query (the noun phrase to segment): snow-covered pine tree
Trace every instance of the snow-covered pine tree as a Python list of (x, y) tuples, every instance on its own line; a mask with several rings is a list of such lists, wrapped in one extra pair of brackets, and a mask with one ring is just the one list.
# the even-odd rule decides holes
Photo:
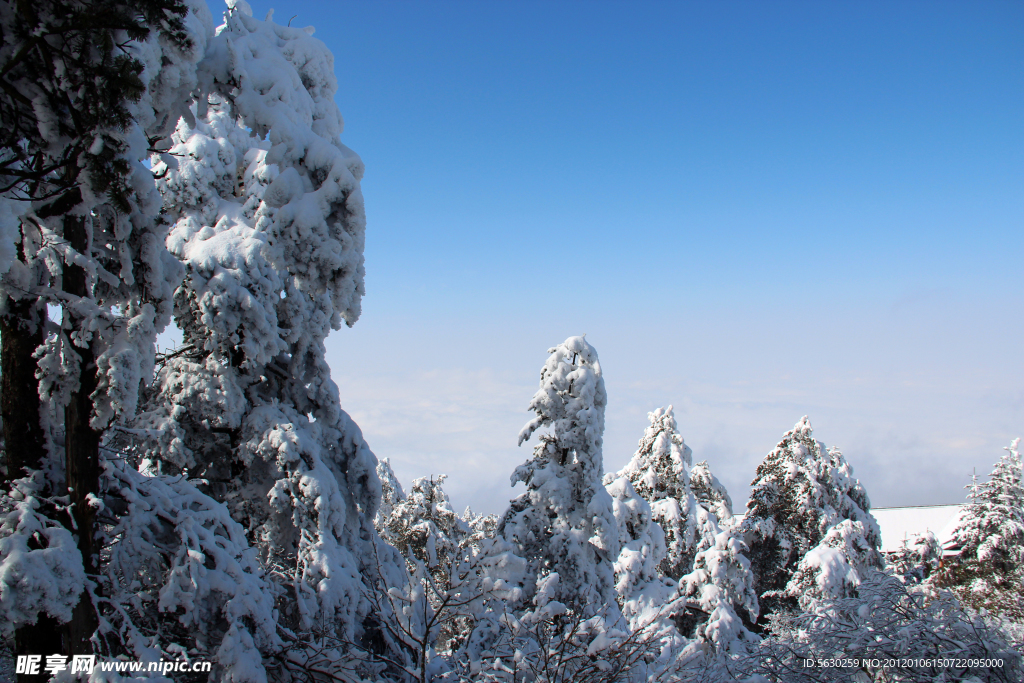
[(257, 681), (269, 664), (289, 667), (304, 656), (314, 656), (328, 669), (356, 652), (377, 649), (387, 614), (373, 614), (369, 593), (407, 582), (399, 553), (381, 541), (372, 523), (382, 494), (376, 459), (343, 409), (325, 359), (324, 339), (331, 330), (358, 319), (363, 288), (364, 213), (359, 183), (364, 168), (358, 156), (341, 143), (342, 119), (333, 98), (337, 89), (332, 55), (311, 31), (254, 19), (244, 0), (229, 0), (224, 24), (210, 42), (199, 70), (202, 94), (191, 121), (180, 121), (170, 153), (178, 157), (177, 168), (154, 162), (167, 214), (174, 223), (167, 244), (186, 269), (185, 283), (175, 292), (175, 319), (184, 336), (184, 347), (167, 357), (134, 429), (142, 437), (143, 471), (187, 475), (227, 508), (244, 529), (274, 587), (276, 623), (294, 635), (290, 658), (269, 660), (274, 644), (254, 631), (244, 613), (230, 613), (222, 595), (219, 617), (206, 620), (217, 661), (234, 676)]
[(445, 474), (414, 479), (408, 495), (394, 503), (393, 509), (384, 522), (386, 533), (380, 534), (410, 561), (424, 564), (438, 588), (446, 591), (449, 587), (451, 567), (463, 538), (469, 533), (469, 528), (452, 509), (449, 498), (443, 489), (443, 483), (447, 477)]
[(481, 568), (462, 585), (492, 592), (499, 587), (507, 593), (503, 601), (487, 600), (473, 616), (473, 627), (455, 661), (461, 673), (480, 681), (559, 680), (581, 675), (583, 680), (622, 680), (655, 645), (648, 639), (638, 642), (648, 631), (630, 633), (616, 601), (614, 563), (619, 555), (619, 530), (610, 496), (602, 484), (602, 443), (606, 394), (596, 350), (582, 337), (571, 337), (554, 348), (541, 371), (540, 386), (529, 407), (536, 415), (519, 434), (520, 445), (542, 429), (532, 458), (515, 470), (511, 483), (524, 482), (527, 490), (513, 501), (499, 523), (495, 538), (482, 540), (480, 549), (471, 553)]
[[(869, 499), (859, 481), (852, 476), (852, 468), (838, 449), (828, 449), (814, 438), (810, 423), (805, 416), (783, 438), (758, 467), (746, 513), (740, 528), (747, 546), (761, 610), (760, 624), (776, 611), (797, 608), (797, 597), (786, 589), (807, 553), (824, 541), (821, 555), (835, 556), (824, 549), (840, 543), (855, 555), (851, 560), (854, 568), (864, 566), (881, 567), (880, 533), (876, 522), (870, 513)], [(816, 582), (815, 555), (806, 566), (806, 579)], [(853, 523), (834, 538), (827, 539), (831, 529), (845, 521)], [(831, 587), (842, 583), (828, 582)]]
[(620, 552), (614, 564), (618, 601), (633, 638), (651, 645), (651, 651), (645, 656), (650, 666), (648, 674), (654, 676), (657, 671), (666, 676), (675, 664), (698, 653), (694, 642), (679, 632), (678, 616), (686, 612), (686, 597), (682, 592), (678, 581), (661, 575), (659, 569), (667, 552), (662, 529), (653, 519), (651, 508), (647, 501), (637, 493), (627, 477), (616, 474), (606, 474), (604, 480), (605, 486), (612, 498), (615, 517), (618, 523)]
[[(667, 551), (659, 569), (663, 575), (677, 580), (691, 570), (696, 553), (712, 545), (719, 530), (717, 521), (697, 500), (691, 488), (691, 451), (677, 432), (672, 405), (648, 413), (649, 424), (632, 458), (619, 473), (630, 481), (638, 494), (650, 504), (654, 521), (663, 529)], [(715, 481), (712, 476), (709, 486)]]
[(397, 548), (397, 542), (389, 536), (388, 521), (391, 516), (396, 505), (405, 500), (406, 495), (391, 466), (388, 457), (378, 461), (376, 473), (381, 483), (382, 493), (380, 503), (377, 509), (374, 521), (375, 528), (383, 539)]
[(778, 597), (795, 603), (804, 612), (813, 612), (823, 606), (825, 610), (835, 599), (854, 596), (861, 581), (869, 572), (881, 570), (882, 564), (877, 548), (869, 543), (863, 522), (846, 519), (828, 529), (819, 543), (808, 551), (798, 562), (788, 583)]
[(758, 640), (750, 630), (759, 613), (759, 604), (754, 587), (754, 581), (742, 532), (735, 525), (731, 499), (726, 488), (711, 471), (707, 460), (697, 463), (690, 471), (690, 489), (698, 502), (698, 508), (710, 511), (717, 525), (706, 523), (701, 526), (704, 533), (690, 573), (682, 577), (680, 584), (691, 608), (688, 618), (696, 617), (694, 634), (708, 655), (707, 667), (724, 677), (734, 658), (742, 657)]
[(1024, 622), (1024, 595), (1020, 592), (1024, 580), (1024, 486), (1022, 476), (1021, 440), (1017, 438), (1006, 448), (1006, 452), (995, 465), (988, 481), (970, 486), (972, 493), (951, 539), (952, 543), (959, 548), (959, 555), (948, 560), (934, 580), (938, 585), (951, 588), (966, 605), (1009, 617), (1018, 622)]
[[(29, 3), (5, 3), (0, 9), (0, 110), (4, 124), (0, 135), (0, 334), (3, 338), (3, 408), (7, 486), (0, 557), (7, 596), (18, 608), (8, 613), (4, 628), (18, 627), (16, 650), (30, 631), (37, 651), (92, 652), (90, 639), (98, 623), (93, 589), (82, 573), (96, 574), (103, 544), (95, 539), (102, 489), (101, 441), (110, 425), (134, 414), (139, 386), (153, 366), (154, 336), (169, 318), (171, 293), (180, 276), (180, 267), (162, 246), (167, 227), (159, 220), (159, 200), (150, 171), (140, 162), (171, 133), (175, 121), (187, 108), (195, 82), (196, 36), (184, 19), (189, 5), (175, 0), (117, 1), (46, 0)], [(45, 330), (46, 304), (63, 308), (61, 326)], [(72, 552), (56, 523), (75, 529), (77, 550)], [(52, 646), (57, 620), (64, 622), (66, 648)]]
[[(706, 460), (691, 467), (691, 451), (677, 432), (672, 405), (648, 413), (650, 423), (633, 457), (618, 475), (609, 475), (606, 480), (614, 497), (623, 487), (611, 485), (619, 478), (632, 483), (636, 490), (650, 505), (655, 526), (663, 529), (668, 547), (658, 566), (659, 573), (679, 583), (678, 608), (673, 615), (678, 628), (685, 635), (696, 636), (706, 654), (714, 656), (719, 652), (738, 652), (754, 639), (744, 626), (742, 621), (756, 618), (758, 607), (752, 592), (752, 577), (747, 560), (737, 554), (746, 549), (741, 538), (732, 530), (719, 524), (719, 513), (728, 524), (732, 522), (731, 500), (725, 488), (711, 472)], [(627, 567), (626, 558), (620, 557), (620, 564)]]
[(699, 504), (715, 515), (719, 524), (725, 526), (730, 526), (733, 522), (733, 516), (732, 501), (726, 488), (711, 471), (708, 462), (704, 460), (693, 466), (690, 471), (690, 488)]
[(618, 531), (611, 498), (602, 484), (604, 412), (607, 398), (596, 350), (582, 337), (572, 337), (549, 350), (550, 356), (541, 371), (540, 386), (528, 408), (536, 414), (519, 433), (520, 446), (542, 427), (549, 428), (541, 433), (532, 458), (516, 469), (510, 481), (524, 483), (527, 490), (513, 501), (499, 524), (498, 534), (517, 548), (517, 553), (526, 560), (529, 574), (524, 597), (531, 600), (543, 585), (547, 602), (554, 601), (590, 618), (605, 609), (615, 608), (614, 563), (619, 554)]
[(710, 657), (719, 660), (720, 669), (725, 658), (745, 654), (759, 639), (746, 627), (755, 621), (759, 612), (759, 604), (754, 588), (754, 577), (748, 560), (744, 555), (746, 548), (736, 527), (727, 527), (716, 534), (714, 544), (696, 553), (693, 570), (680, 580), (680, 586), (688, 604), (708, 616), (697, 619), (694, 625), (694, 634)]

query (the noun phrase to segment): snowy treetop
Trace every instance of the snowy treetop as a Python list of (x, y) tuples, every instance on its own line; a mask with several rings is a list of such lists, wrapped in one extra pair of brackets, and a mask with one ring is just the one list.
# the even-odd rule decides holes
[[(796, 525), (814, 546), (831, 527), (845, 519), (861, 522), (872, 545), (880, 547), (880, 532), (877, 523), (870, 514), (870, 502), (862, 485), (853, 475), (852, 468), (838, 448), (828, 448), (814, 437), (809, 419), (805, 415), (784, 437), (758, 468), (744, 523), (750, 525), (773, 526), (777, 524), (793, 524), (793, 519), (799, 520)], [(801, 549), (801, 554), (809, 550), (809, 546)]]
[[(595, 470), (599, 478), (602, 466), (600, 456), (604, 426), (604, 410), (607, 403), (607, 397), (596, 352), (583, 336), (569, 337), (565, 342), (548, 350), (550, 356), (541, 371), (540, 388), (531, 400), (529, 409), (537, 415), (523, 427), (518, 438), (520, 445), (529, 439), (540, 426), (550, 427), (550, 433), (542, 435), (536, 452), (536, 456), (557, 457), (565, 463), (568, 456), (574, 452), (579, 457), (587, 453), (590, 457), (582, 460), (585, 468)], [(595, 454), (599, 460), (593, 462)]]
[(667, 498), (682, 499), (689, 487), (692, 452), (678, 433), (673, 407), (669, 405), (648, 413), (649, 424), (640, 440), (637, 451), (620, 473), (630, 479), (640, 495), (651, 502)]

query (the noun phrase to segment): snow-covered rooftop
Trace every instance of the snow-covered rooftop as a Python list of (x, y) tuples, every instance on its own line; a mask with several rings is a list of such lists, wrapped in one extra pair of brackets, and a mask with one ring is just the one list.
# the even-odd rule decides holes
[(880, 525), (883, 552), (893, 552), (899, 549), (904, 538), (912, 546), (916, 536), (921, 535), (928, 531), (933, 532), (944, 548), (948, 547), (951, 535), (959, 520), (963, 504), (946, 505), (880, 508), (872, 508), (871, 513)]

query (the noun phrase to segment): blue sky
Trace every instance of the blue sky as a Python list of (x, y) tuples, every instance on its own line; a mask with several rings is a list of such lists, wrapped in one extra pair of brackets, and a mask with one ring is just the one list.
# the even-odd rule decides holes
[(695, 460), (707, 459), (740, 505), (758, 462), (802, 415), (809, 414), (819, 439), (843, 449), (876, 505), (957, 503), (974, 467), (986, 474), (1010, 440), (1024, 431), (1024, 4), (1007, 2), (721, 2), (259, 2), (250, 3), (257, 18), (274, 6), (277, 22), (314, 27), (334, 55), (347, 144), (366, 162), (367, 289), (361, 321), (329, 338), (329, 359), (344, 402), (379, 457), (390, 457), (401, 480), (446, 471), (454, 504), (500, 514), (509, 496), (508, 475), (530, 452), (515, 445), (548, 346), (585, 332), (601, 357), (609, 393), (605, 454), (607, 469), (621, 468), (635, 448), (649, 410), (671, 402)]

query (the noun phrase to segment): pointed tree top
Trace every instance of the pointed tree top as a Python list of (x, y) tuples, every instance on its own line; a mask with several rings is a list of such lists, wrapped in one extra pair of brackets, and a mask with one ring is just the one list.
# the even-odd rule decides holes
[(809, 418), (806, 414), (797, 422), (792, 431), (802, 435), (811, 436), (813, 431)]

